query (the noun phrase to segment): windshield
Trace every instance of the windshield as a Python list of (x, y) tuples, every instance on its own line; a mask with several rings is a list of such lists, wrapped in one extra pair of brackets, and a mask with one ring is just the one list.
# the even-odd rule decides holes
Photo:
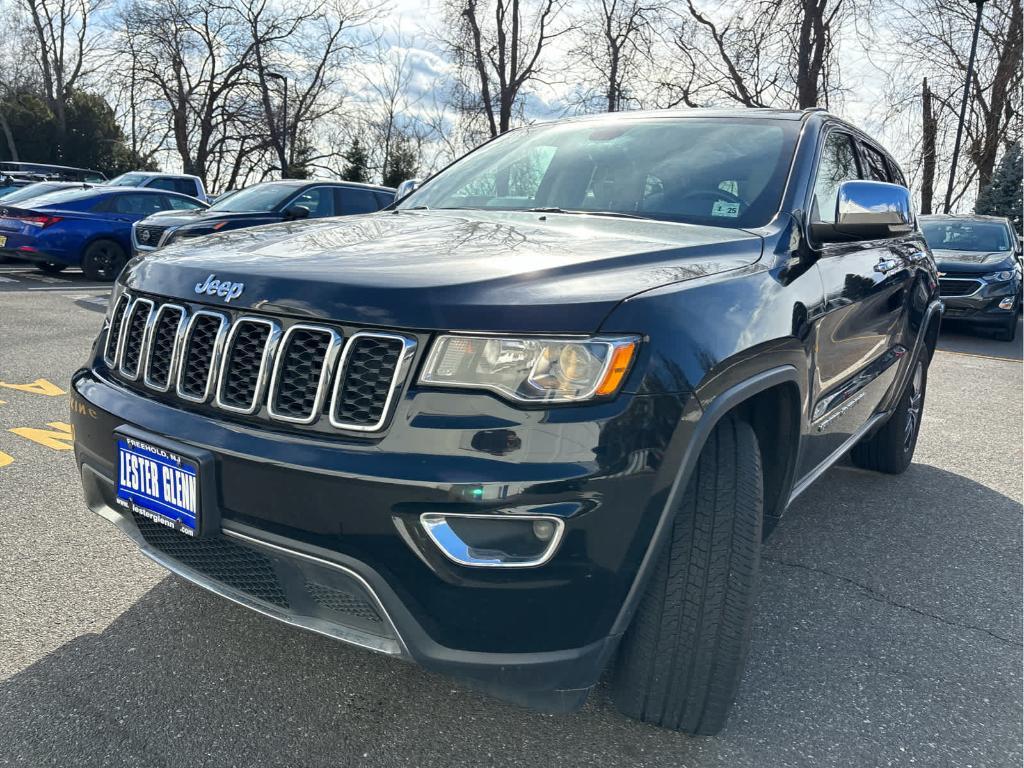
[(148, 177), (144, 174), (138, 173), (127, 173), (116, 177), (105, 184), (109, 186), (133, 187), (142, 185)]
[(1012, 250), (1008, 228), (1001, 223), (976, 221), (939, 220), (937, 221), (922, 221), (921, 226), (929, 246), (933, 249), (979, 252), (995, 252)]
[[(65, 188), (65, 184), (61, 183), (56, 183), (38, 182), (0, 195), (0, 201), (10, 204), (37, 197), (56, 190)], [(80, 186), (75, 189), (81, 190)]]
[(297, 192), (298, 188), (294, 184), (266, 183), (240, 190), (220, 199), (209, 208), (210, 211), (239, 212), (268, 212), (275, 209), (288, 198)]
[(471, 208), (497, 210), (544, 208), (638, 216), (652, 219), (732, 227), (757, 227), (768, 223), (777, 212), (800, 125), (798, 121), (728, 118), (628, 118), (532, 126), (502, 136), (462, 159), (401, 202), (398, 208)]

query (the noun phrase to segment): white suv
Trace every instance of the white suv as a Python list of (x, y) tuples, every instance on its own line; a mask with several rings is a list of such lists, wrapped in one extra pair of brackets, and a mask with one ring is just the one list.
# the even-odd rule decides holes
[(141, 187), (165, 190), (187, 195), (208, 203), (210, 202), (203, 183), (201, 179), (193, 175), (156, 172), (139, 172), (127, 172), (105, 183), (111, 186), (120, 186)]

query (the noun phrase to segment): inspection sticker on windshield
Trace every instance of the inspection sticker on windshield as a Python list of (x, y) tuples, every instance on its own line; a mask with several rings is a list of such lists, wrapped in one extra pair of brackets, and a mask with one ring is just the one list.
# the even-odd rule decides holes
[(737, 202), (728, 202), (719, 200), (714, 203), (712, 210), (712, 216), (736, 218), (739, 213), (740, 204)]

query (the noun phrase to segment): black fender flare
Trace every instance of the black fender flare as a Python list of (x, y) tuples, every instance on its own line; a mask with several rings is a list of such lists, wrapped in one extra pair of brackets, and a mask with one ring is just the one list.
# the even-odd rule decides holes
[(749, 398), (780, 384), (791, 383), (800, 388), (800, 377), (797, 369), (791, 365), (781, 365), (754, 375), (730, 387), (714, 397), (699, 418), (684, 449), (678, 468), (651, 540), (638, 569), (637, 574), (612, 627), (611, 635), (620, 636), (627, 630), (658, 557), (669, 536), (679, 501), (692, 475), (702, 450), (714, 428), (723, 417)]

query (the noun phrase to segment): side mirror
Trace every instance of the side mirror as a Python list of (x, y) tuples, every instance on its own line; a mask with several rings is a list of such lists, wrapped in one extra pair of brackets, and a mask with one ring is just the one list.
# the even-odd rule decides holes
[(418, 188), (421, 182), (421, 179), (408, 179), (401, 182), (397, 188), (395, 196), (395, 200), (396, 202), (410, 194)]
[(836, 204), (835, 223), (812, 222), (810, 227), (812, 236), (817, 242), (841, 242), (895, 238), (910, 233), (915, 228), (909, 189), (899, 185), (874, 181), (855, 180), (842, 182), (839, 187)]
[(310, 210), (303, 206), (299, 205), (295, 205), (288, 208), (284, 211), (284, 217), (285, 221), (293, 221), (305, 219), (309, 216)]

